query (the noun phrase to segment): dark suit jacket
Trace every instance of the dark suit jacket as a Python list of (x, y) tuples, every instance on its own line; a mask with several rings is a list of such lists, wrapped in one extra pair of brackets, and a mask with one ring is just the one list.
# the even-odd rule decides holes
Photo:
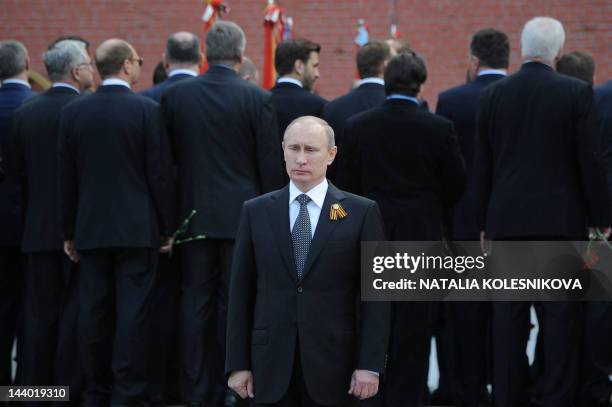
[(94, 94), (81, 97), (66, 106), (61, 115), (59, 143), (60, 183), (60, 204), (63, 211), (64, 239), (74, 239), (76, 248), (81, 250), (103, 248), (134, 247), (159, 247), (161, 236), (168, 236), (175, 228), (168, 222), (166, 194), (167, 185), (168, 151), (167, 142), (161, 129), (158, 105), (149, 99), (135, 94), (125, 86), (113, 85), (100, 87)]
[(283, 82), (284, 83), (278, 83), (270, 90), (272, 95), (271, 102), (277, 114), (278, 120), (279, 140), (282, 140), (286, 127), (295, 119), (302, 116), (309, 116), (322, 117), (323, 110), (327, 101), (322, 98), (295, 84)]
[(366, 83), (350, 91), (349, 93), (331, 101), (324, 107), (322, 118), (333, 128), (335, 135), (335, 141), (338, 148), (338, 153), (333, 164), (328, 168), (327, 175), (330, 180), (335, 181), (338, 167), (343, 154), (343, 132), (346, 121), (352, 116), (356, 114), (380, 105), (385, 102), (385, 92), (384, 85), (373, 83)]
[(473, 158), (476, 129), (476, 118), (479, 99), (483, 89), (496, 81), (504, 78), (504, 75), (494, 74), (486, 74), (478, 77), (469, 83), (449, 89), (439, 95), (437, 104), (436, 113), (452, 121), (455, 129), (463, 157), (465, 161), (467, 174), (467, 182), (466, 189), (459, 201), (455, 205), (451, 212), (451, 221), (449, 225), (449, 233), (451, 238), (455, 240), (478, 240), (480, 231), (478, 227), (476, 218), (477, 214), (473, 170)]
[[(11, 246), (15, 247), (21, 244), (23, 224), (22, 219), (22, 194), (20, 186), (12, 182), (5, 181), (0, 183), (0, 223), (1, 227), (0, 236), (0, 247), (7, 246)], [(11, 126), (11, 117), (15, 109), (21, 105), (25, 100), (33, 96), (34, 94), (29, 87), (19, 84), (10, 83), (0, 86), (0, 159), (7, 160), (6, 154), (8, 147), (7, 145)], [(6, 170), (6, 162), (0, 161), (0, 165)]]
[(203, 234), (211, 238), (234, 239), (238, 224), (240, 209), (244, 201), (280, 187), (282, 183), (282, 164), (280, 143), (277, 137), (277, 124), (269, 93), (245, 81), (232, 70), (221, 66), (212, 66), (205, 74), (199, 77), (182, 81), (170, 87), (162, 97), (161, 108), (173, 150), (178, 173), (179, 222), (187, 218), (193, 209), (198, 211), (189, 224), (186, 236)]
[[(226, 371), (252, 370), (254, 377), (255, 401), (259, 403), (274, 403), (286, 393), (291, 379), (297, 342), (299, 346), (303, 376), (310, 396), (316, 403), (340, 405), (346, 404), (351, 375), (355, 369), (383, 372), (388, 334), (388, 304), (381, 302), (360, 302), (360, 242), (385, 240), (377, 205), (370, 200), (340, 191), (330, 183), (305, 266), (302, 280), (298, 281), (293, 257), (289, 221), (289, 186), (244, 203), (236, 243), (231, 276), (228, 315)], [(343, 220), (330, 221), (329, 213), (330, 204), (340, 202), (348, 214)], [(356, 314), (360, 313), (360, 325)]]
[(604, 161), (607, 168), (607, 174), (609, 194), (612, 198), (612, 81), (608, 81), (608, 82), (595, 88), (594, 92), (595, 100), (599, 121), (599, 127), (601, 132), (603, 143)]
[(148, 89), (139, 92), (140, 95), (147, 97), (152, 99), (158, 103), (160, 103), (162, 94), (166, 91), (168, 87), (180, 81), (186, 79), (190, 79), (194, 77), (187, 74), (178, 74), (169, 77), (162, 82)]
[(13, 118), (13, 129), (10, 146), (11, 161), (10, 172), (15, 179), (22, 182), (26, 191), (25, 220), (22, 250), (28, 252), (63, 250), (63, 230), (60, 220), (60, 210), (58, 192), (58, 161), (57, 151), (60, 115), (64, 106), (78, 97), (78, 93), (70, 88), (58, 87), (53, 88), (30, 100), (15, 111)]
[(443, 211), (457, 200), (463, 191), (465, 184), (465, 168), (451, 122), (420, 108), (411, 101), (399, 100), (388, 100), (382, 105), (349, 118), (345, 128), (345, 155), (338, 172), (338, 184), (342, 188), (375, 200), (380, 205), (388, 238), (392, 240), (439, 240), (443, 233)]
[(475, 155), (475, 170), (479, 215), (479, 225), (489, 238), (498, 239), (529, 236), (581, 238), (585, 236), (587, 226), (607, 227), (610, 223), (610, 209), (605, 172), (601, 156), (600, 139), (596, 124), (592, 87), (585, 82), (556, 73), (544, 64), (534, 62), (524, 64), (519, 72), (490, 86), (485, 91), (480, 105)]

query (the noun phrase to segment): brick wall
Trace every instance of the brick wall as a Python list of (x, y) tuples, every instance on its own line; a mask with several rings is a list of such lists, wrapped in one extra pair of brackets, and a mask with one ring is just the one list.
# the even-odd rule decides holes
[[(549, 15), (562, 20), (567, 33), (566, 50), (580, 50), (592, 52), (597, 63), (597, 84), (612, 78), (612, 2), (608, 0), (464, 0), (396, 0), (398, 27), (402, 38), (427, 59), (429, 75), (424, 94), (433, 107), (440, 91), (464, 81), (469, 41), (473, 32), (485, 27), (499, 28), (509, 35), (512, 45), (511, 70), (516, 70), (519, 64), (519, 35), (524, 22), (535, 15)], [(79, 34), (89, 39), (95, 46), (108, 37), (124, 38), (133, 44), (145, 59), (139, 89), (150, 87), (152, 70), (160, 58), (168, 34), (181, 29), (200, 33), (204, 0), (177, 0), (173, 1), (151, 0), (89, 0), (85, 1), (49, 0), (0, 0), (0, 39), (13, 38), (23, 41), (30, 51), (34, 69), (44, 72), (40, 57), (49, 42), (61, 34)], [(356, 25), (358, 18), (365, 18), (370, 30), (370, 37), (381, 39), (387, 36), (393, 1), (337, 0), (322, 1), (282, 0), (286, 15), (293, 16), (295, 34), (322, 43), (321, 64), (321, 77), (316, 86), (320, 94), (327, 98), (337, 97), (348, 90), (354, 78), (354, 64)], [(263, 46), (262, 18), (266, 0), (227, 0), (232, 8), (226, 18), (236, 21), (245, 30), (248, 41), (246, 52), (261, 70)]]

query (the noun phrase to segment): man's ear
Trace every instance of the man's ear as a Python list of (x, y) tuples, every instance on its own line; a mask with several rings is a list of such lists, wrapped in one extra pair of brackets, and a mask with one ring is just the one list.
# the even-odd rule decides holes
[(294, 62), (294, 72), (300, 76), (301, 76), (304, 74), (305, 66), (304, 62), (302, 60), (298, 59)]
[(167, 56), (165, 53), (162, 53), (162, 63), (165, 70), (168, 71), (169, 67), (170, 64), (169, 64)]
[(328, 166), (332, 164), (337, 154), (337, 146), (333, 146), (329, 151), (329, 155)]

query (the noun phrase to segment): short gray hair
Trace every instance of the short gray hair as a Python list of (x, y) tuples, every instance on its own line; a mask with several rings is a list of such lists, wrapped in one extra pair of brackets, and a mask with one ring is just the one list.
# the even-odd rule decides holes
[(62, 40), (54, 45), (53, 47), (43, 54), (43, 61), (47, 71), (49, 78), (52, 82), (69, 79), (73, 68), (79, 65), (87, 62), (84, 43), (74, 40)]
[(287, 127), (284, 133), (283, 138), (283, 144), (286, 138), (289, 131), (294, 125), (304, 123), (310, 123), (320, 127), (324, 132), (326, 136), (329, 150), (335, 146), (335, 137), (333, 128), (324, 120), (314, 116), (302, 116), (293, 120)]
[(552, 63), (558, 55), (564, 44), (565, 40), (565, 33), (562, 24), (558, 20), (548, 17), (536, 17), (526, 23), (521, 34), (521, 55), (523, 59), (538, 58)]
[(26, 70), (28, 53), (26, 47), (21, 42), (14, 40), (4, 40), (0, 42), (0, 80), (8, 79), (17, 76)]
[(218, 63), (235, 63), (241, 61), (246, 45), (246, 39), (243, 30), (235, 23), (228, 21), (217, 21), (207, 33), (205, 42), (206, 48), (206, 57), (209, 64)]

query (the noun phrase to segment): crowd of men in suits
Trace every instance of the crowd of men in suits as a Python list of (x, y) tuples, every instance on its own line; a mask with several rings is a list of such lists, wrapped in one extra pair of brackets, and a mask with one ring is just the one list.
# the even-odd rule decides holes
[[(395, 40), (370, 42), (360, 49), (355, 62), (361, 79), (349, 93), (329, 102), (312, 92), (319, 74), (320, 45), (304, 39), (286, 40), (276, 48), (275, 65), (279, 78), (269, 93), (257, 86), (258, 70), (244, 55), (246, 40), (240, 26), (224, 20), (213, 25), (206, 38), (207, 72), (198, 76), (202, 60), (198, 37), (185, 31), (170, 35), (162, 60), (168, 78), (139, 94), (132, 92), (143, 62), (133, 45), (117, 38), (102, 42), (91, 59), (88, 42), (78, 36), (54, 40), (43, 57), (52, 88), (36, 96), (27, 81), (29, 60), (26, 48), (18, 41), (0, 41), (0, 224), (0, 385), (70, 385), (71, 403), (91, 406), (164, 404), (177, 401), (193, 406), (253, 405), (262, 406), (419, 406), (430, 402), (427, 380), (431, 336), (436, 335), (442, 376), (437, 400), (460, 406), (477, 406), (488, 401), (487, 383), (492, 383), (494, 406), (611, 406), (612, 385), (608, 377), (612, 364), (612, 308), (609, 303), (535, 303), (540, 325), (536, 362), (530, 371), (525, 350), (530, 328), (529, 303), (490, 303), (360, 302), (360, 242), (387, 240), (583, 240), (591, 227), (605, 230), (611, 225), (612, 160), (612, 82), (593, 89), (594, 60), (581, 52), (561, 56), (566, 33), (558, 20), (540, 17), (528, 21), (521, 34), (521, 70), (508, 76), (510, 45), (505, 32), (484, 28), (471, 38), (467, 82), (440, 94), (435, 115), (419, 96), (428, 71), (422, 57)], [(17, 337), (17, 376), (11, 377), (11, 354)], [(94, 93), (94, 64), (103, 82)]]

